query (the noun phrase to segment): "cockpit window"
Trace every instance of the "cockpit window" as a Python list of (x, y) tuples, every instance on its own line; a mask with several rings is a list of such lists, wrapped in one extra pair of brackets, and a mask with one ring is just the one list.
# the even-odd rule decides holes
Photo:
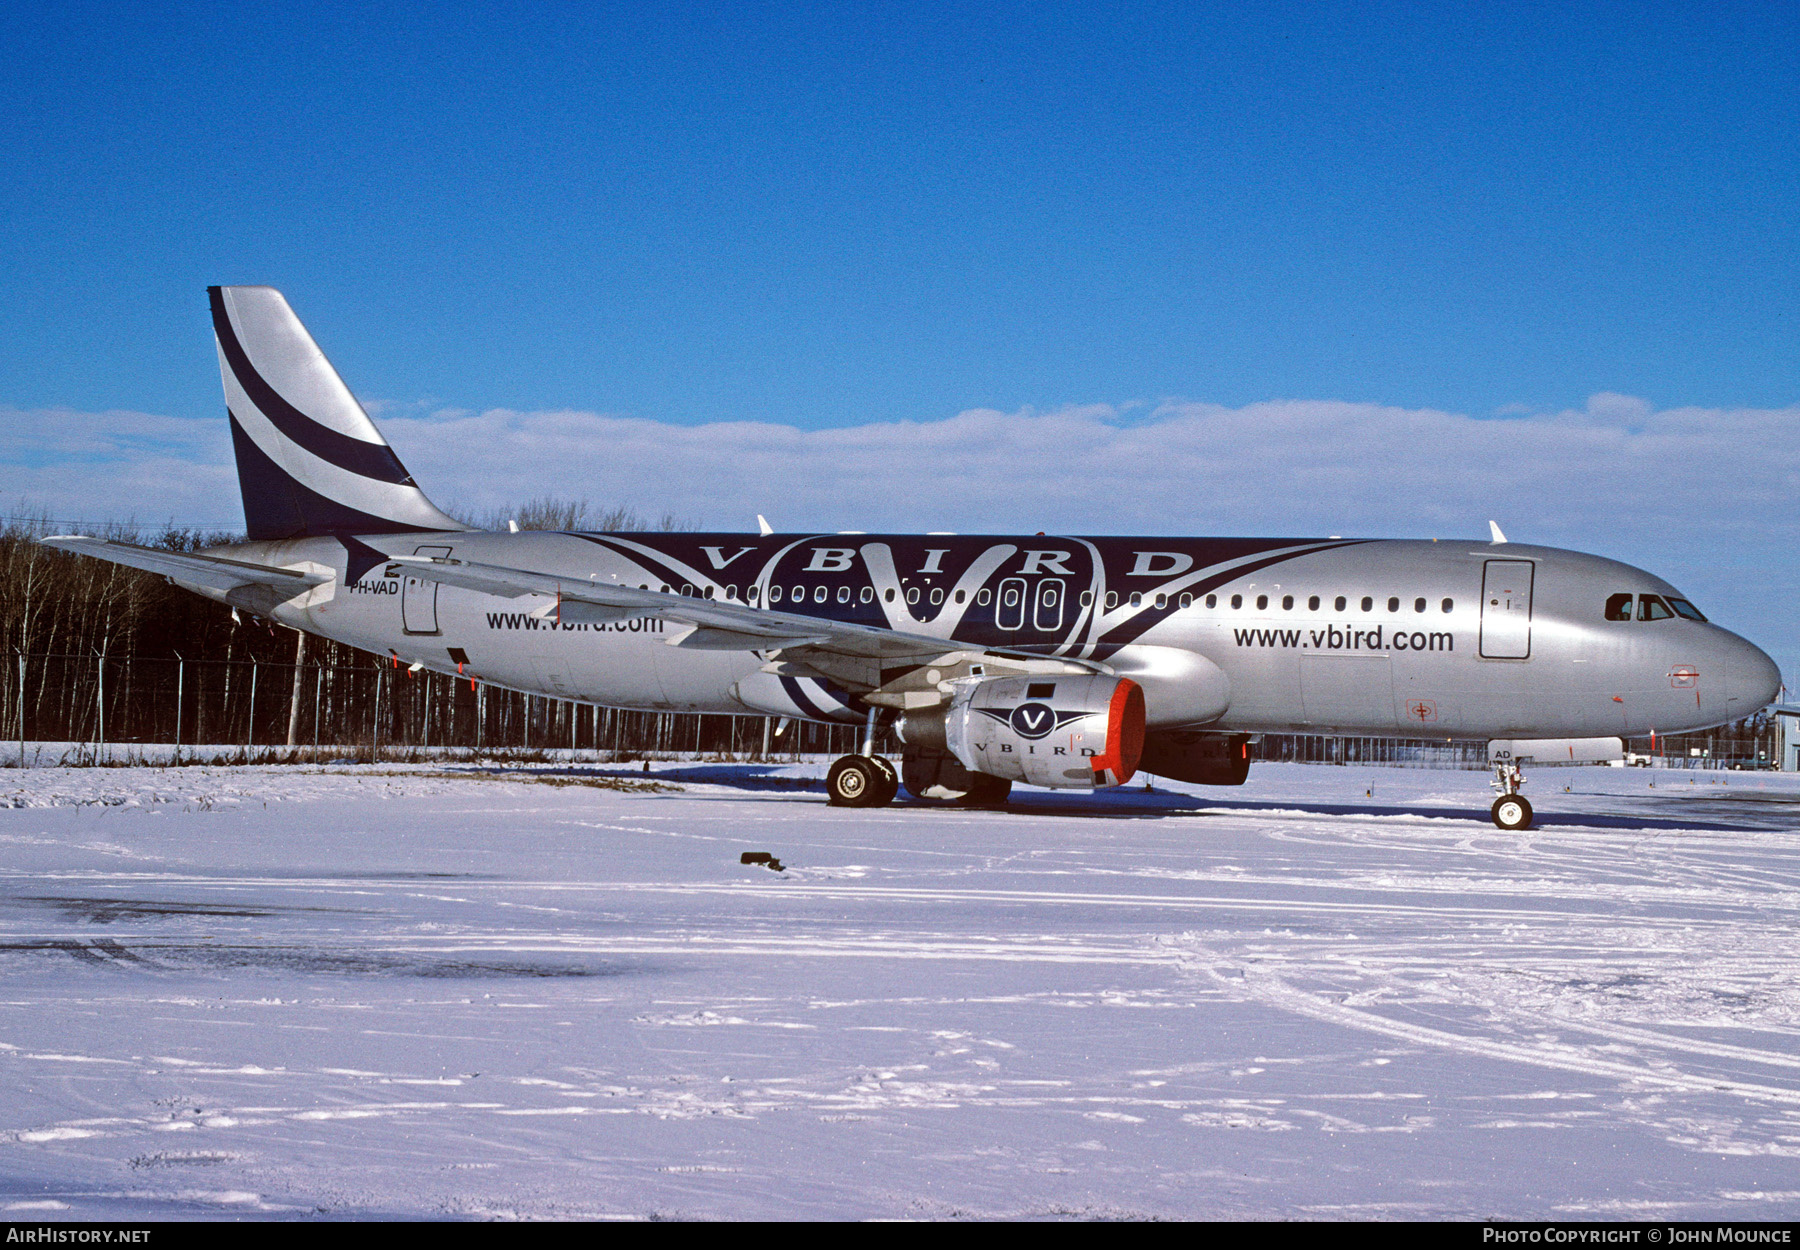
[(1669, 596), (1668, 603), (1679, 616), (1692, 621), (1704, 622), (1708, 619), (1687, 600)]
[(1633, 618), (1631, 610), (1633, 595), (1629, 593), (1617, 593), (1608, 597), (1605, 604), (1604, 618), (1609, 621), (1629, 621)]
[(1673, 614), (1667, 604), (1657, 595), (1639, 595), (1639, 621), (1650, 621), (1673, 618)]

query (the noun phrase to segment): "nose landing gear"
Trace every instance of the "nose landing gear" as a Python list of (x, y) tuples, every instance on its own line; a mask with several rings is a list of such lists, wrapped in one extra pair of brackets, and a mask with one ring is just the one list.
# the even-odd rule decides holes
[(1495, 780), (1491, 783), (1500, 796), (1492, 804), (1491, 817), (1498, 828), (1509, 831), (1522, 831), (1530, 828), (1533, 820), (1533, 810), (1528, 800), (1518, 793), (1525, 780), (1517, 763), (1511, 760), (1495, 762)]

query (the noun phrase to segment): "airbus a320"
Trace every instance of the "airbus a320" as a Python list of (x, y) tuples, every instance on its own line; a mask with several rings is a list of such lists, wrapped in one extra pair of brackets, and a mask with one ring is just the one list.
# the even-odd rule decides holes
[[(1750, 715), (1778, 696), (1779, 670), (1759, 648), (1712, 623), (1672, 585), (1648, 572), (1595, 555), (1496, 541), (838, 534), (475, 532), (439, 510), (421, 490), (277, 290), (256, 285), (208, 288), (249, 540), (187, 555), (71, 534), (44, 539), (48, 545), (162, 574), (187, 589), (279, 623), (421, 667), (527, 692), (611, 707), (770, 716), (863, 726), (862, 750), (835, 761), (826, 782), (832, 804), (885, 805), (899, 794), (976, 805), (1003, 804), (1014, 784), (1086, 790), (1124, 785), (1138, 771), (1206, 786), (1242, 784), (1259, 733), (1490, 738), (1496, 766), (1495, 824), (1513, 830), (1532, 824), (1519, 765), (1532, 758), (1618, 759), (1624, 736), (1701, 729)], [(873, 749), (884, 725), (904, 743), (898, 765)]]

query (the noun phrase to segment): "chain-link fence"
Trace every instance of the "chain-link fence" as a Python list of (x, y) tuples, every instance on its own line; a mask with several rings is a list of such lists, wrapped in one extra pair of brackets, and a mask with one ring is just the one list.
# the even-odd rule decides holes
[(414, 672), (375, 660), (348, 665), (14, 653), (0, 675), (0, 715), (13, 764), (121, 762), (150, 754), (133, 748), (159, 747), (158, 759), (391, 757), (454, 750), (481, 752), (598, 752), (610, 757), (757, 759), (854, 751), (862, 731), (858, 727), (779, 722), (764, 716), (618, 710), (512, 691), (423, 670)]

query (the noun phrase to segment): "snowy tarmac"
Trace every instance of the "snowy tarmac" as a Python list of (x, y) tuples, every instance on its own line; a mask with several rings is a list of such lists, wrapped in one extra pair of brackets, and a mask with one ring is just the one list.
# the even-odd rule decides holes
[[(0, 1206), (10, 1218), (753, 1218), (978, 1217), (1796, 1219), (1800, 1205), (1800, 777), (1630, 769), (1541, 769), (1529, 774), (1540, 827), (1518, 835), (1492, 827), (1483, 773), (1259, 764), (1244, 788), (1021, 795), (1009, 811), (827, 808), (819, 765), (663, 765), (649, 779), (633, 769), (195, 767), (9, 770), (0, 774)], [(785, 870), (739, 864), (743, 851), (770, 851)]]

